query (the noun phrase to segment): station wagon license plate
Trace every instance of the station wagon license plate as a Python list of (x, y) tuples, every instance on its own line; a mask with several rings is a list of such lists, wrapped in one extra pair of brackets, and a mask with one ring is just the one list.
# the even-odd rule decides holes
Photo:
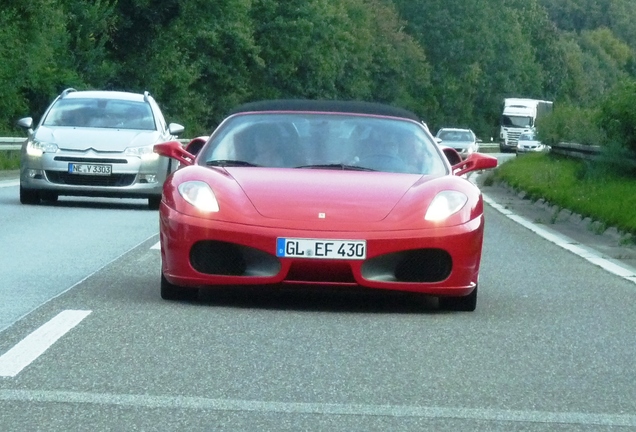
[(98, 164), (85, 164), (69, 163), (68, 168), (68, 172), (71, 174), (96, 175), (111, 175), (112, 171), (112, 165)]
[(276, 253), (278, 257), (312, 258), (313, 259), (337, 259), (362, 260), (366, 258), (366, 240), (343, 240), (321, 239), (283, 238), (277, 238), (277, 244)]

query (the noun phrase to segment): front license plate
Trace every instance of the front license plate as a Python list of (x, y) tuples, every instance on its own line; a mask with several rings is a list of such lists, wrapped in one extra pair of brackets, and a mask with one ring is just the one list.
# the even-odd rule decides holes
[(308, 258), (317, 259), (337, 259), (362, 260), (366, 258), (366, 240), (341, 240), (319, 239), (281, 238), (277, 238), (277, 257), (284, 257)]
[(71, 174), (97, 175), (111, 175), (112, 171), (112, 165), (96, 164), (84, 164), (70, 163), (68, 167), (68, 172)]

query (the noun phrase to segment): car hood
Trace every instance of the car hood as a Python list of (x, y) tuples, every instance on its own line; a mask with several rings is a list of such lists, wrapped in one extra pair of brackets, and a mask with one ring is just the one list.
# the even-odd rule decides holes
[(318, 218), (327, 218), (332, 221), (378, 221), (384, 219), (413, 185), (422, 179), (422, 175), (366, 172), (304, 169), (230, 169), (229, 171), (259, 213), (266, 218), (293, 220), (310, 220)]
[(157, 142), (159, 137), (159, 132), (155, 131), (97, 128), (50, 127), (39, 127), (34, 138), (40, 141), (53, 143), (63, 150), (84, 151), (92, 148), (97, 151), (123, 151), (126, 147), (151, 145)]

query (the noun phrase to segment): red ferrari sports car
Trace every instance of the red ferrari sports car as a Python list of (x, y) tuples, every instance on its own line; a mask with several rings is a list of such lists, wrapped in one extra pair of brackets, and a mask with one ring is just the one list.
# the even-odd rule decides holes
[(441, 309), (472, 311), (476, 308), (478, 280), (484, 229), (483, 200), (479, 189), (464, 177), (467, 172), (496, 167), (497, 159), (477, 152), (463, 161), (454, 149), (440, 147), (416, 114), (383, 104), (336, 101), (280, 100), (248, 103), (236, 109), (226, 117), (202, 146), (199, 139), (184, 148), (178, 141), (155, 145), (155, 152), (179, 160), (181, 166), (165, 181), (160, 209), (161, 277), (161, 297), (174, 300), (189, 296), (198, 289), (237, 285), (274, 286), (354, 287), (419, 293), (438, 297)]

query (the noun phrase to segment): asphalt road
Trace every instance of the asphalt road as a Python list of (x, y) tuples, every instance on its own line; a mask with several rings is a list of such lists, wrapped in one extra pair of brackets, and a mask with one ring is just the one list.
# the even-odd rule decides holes
[(636, 284), (538, 235), (492, 206), (486, 206), (487, 221), (478, 306), (474, 313), (445, 313), (423, 299), (395, 295), (303, 292), (239, 292), (201, 298), (198, 302), (168, 302), (160, 300), (157, 213), (145, 209), (145, 201), (61, 201), (57, 206), (19, 206), (16, 186), (0, 187), (2, 305), (11, 304), (20, 311), (1, 309), (0, 316), (5, 322), (0, 340), (0, 430), (5, 431), (142, 431), (376, 431), (601, 431), (636, 430), (635, 314)]

